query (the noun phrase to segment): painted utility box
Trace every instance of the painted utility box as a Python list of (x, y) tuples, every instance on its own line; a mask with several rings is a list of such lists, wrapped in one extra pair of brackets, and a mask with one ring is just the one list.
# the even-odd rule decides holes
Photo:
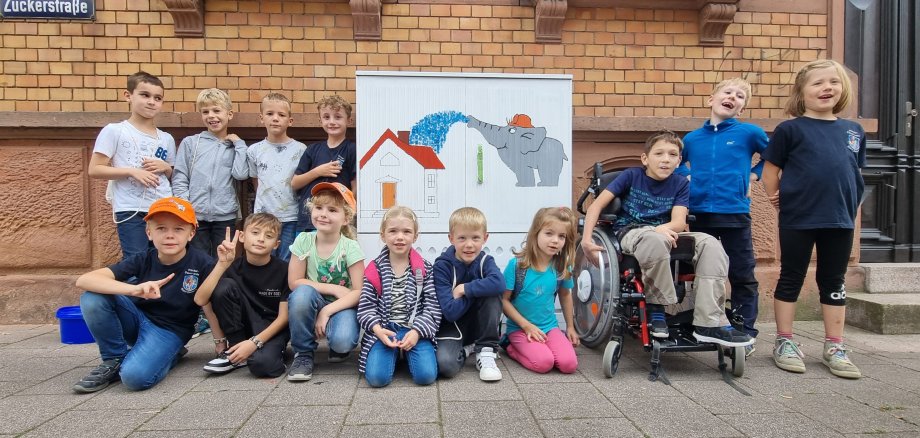
[(571, 206), (572, 84), (570, 75), (536, 75), (394, 72), (357, 72), (357, 90), (358, 220), (359, 241), (369, 259), (375, 257), (383, 245), (379, 237), (380, 220), (387, 208), (397, 204), (411, 207), (419, 217), (421, 234), (415, 248), (431, 262), (448, 246), (448, 218), (455, 209), (465, 206), (477, 207), (486, 214), (490, 236), (485, 249), (502, 267), (524, 240), (534, 213), (543, 206)]

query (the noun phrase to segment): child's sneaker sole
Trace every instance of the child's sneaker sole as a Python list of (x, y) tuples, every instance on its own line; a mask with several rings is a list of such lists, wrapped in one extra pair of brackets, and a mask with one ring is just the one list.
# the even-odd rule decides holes
[(822, 363), (827, 366), (829, 370), (833, 375), (844, 378), (853, 379), (859, 379), (863, 376), (860, 371), (853, 371), (839, 370), (832, 367), (828, 361), (822, 359)]

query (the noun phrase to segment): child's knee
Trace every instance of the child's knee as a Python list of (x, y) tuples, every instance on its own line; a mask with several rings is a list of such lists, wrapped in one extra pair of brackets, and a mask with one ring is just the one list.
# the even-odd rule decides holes
[(392, 382), (393, 375), (389, 373), (384, 373), (384, 372), (371, 369), (367, 369), (365, 373), (365, 378), (368, 385), (375, 388), (384, 387), (388, 385)]
[(306, 312), (309, 310), (317, 310), (314, 304), (319, 294), (315, 288), (307, 285), (301, 285), (294, 289), (288, 297), (289, 313), (301, 313)]
[(577, 369), (578, 365), (577, 356), (573, 356), (570, 358), (560, 359), (557, 366), (560, 372), (564, 374), (570, 374), (574, 373)]
[(837, 287), (829, 289), (821, 288), (820, 293), (820, 303), (824, 305), (837, 306), (846, 306), (846, 292), (844, 284)]
[(122, 384), (129, 390), (137, 391), (149, 389), (158, 383), (160, 379), (159, 379), (147, 369), (142, 367), (133, 366), (129, 363), (123, 363), (119, 373)]
[(88, 291), (85, 291), (80, 298), (80, 303), (81, 313), (85, 316), (102, 310), (111, 305), (112, 297), (97, 293)]

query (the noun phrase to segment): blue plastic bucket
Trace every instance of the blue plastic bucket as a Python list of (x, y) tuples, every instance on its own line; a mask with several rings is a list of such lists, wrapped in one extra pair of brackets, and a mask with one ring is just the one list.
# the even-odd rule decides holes
[(95, 342), (94, 338), (90, 332), (84, 320), (79, 306), (69, 306), (59, 308), (55, 314), (60, 321), (60, 330), (61, 342), (65, 344), (83, 344)]

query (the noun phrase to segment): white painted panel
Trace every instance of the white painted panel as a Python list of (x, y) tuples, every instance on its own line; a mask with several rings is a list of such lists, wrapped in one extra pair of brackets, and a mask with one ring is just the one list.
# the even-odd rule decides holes
[[(357, 72), (357, 153), (360, 164), (358, 173), (359, 241), (369, 257), (375, 257), (382, 245), (378, 234), (382, 212), (383, 184), (396, 188), (396, 202), (409, 206), (419, 215), (421, 236), (417, 245), (425, 257), (433, 261), (447, 245), (448, 217), (453, 210), (467, 205), (477, 207), (486, 214), (491, 235), (486, 248), (503, 266), (511, 256), (510, 247), (519, 248), (535, 212), (539, 207), (571, 205), (571, 91), (571, 77), (567, 75), (522, 75), (395, 72)], [(519, 143), (510, 144), (484, 136), (483, 131), (467, 125), (473, 119), (492, 124), (496, 130), (515, 128), (537, 131), (544, 130), (551, 143), (525, 141), (530, 149), (503, 161), (499, 149), (521, 148)], [(523, 179), (525, 187), (520, 187), (523, 162), (542, 154), (561, 167), (548, 173), (555, 184), (545, 187), (546, 175), (532, 169)], [(398, 140), (398, 131), (410, 131), (416, 127), (408, 146)], [(483, 180), (478, 180), (478, 155), (481, 144), (482, 151)], [(545, 151), (557, 146), (561, 149), (554, 157)], [(412, 143), (431, 147), (427, 152), (413, 147)], [(528, 127), (525, 118), (514, 117), (525, 113), (533, 127)]]

